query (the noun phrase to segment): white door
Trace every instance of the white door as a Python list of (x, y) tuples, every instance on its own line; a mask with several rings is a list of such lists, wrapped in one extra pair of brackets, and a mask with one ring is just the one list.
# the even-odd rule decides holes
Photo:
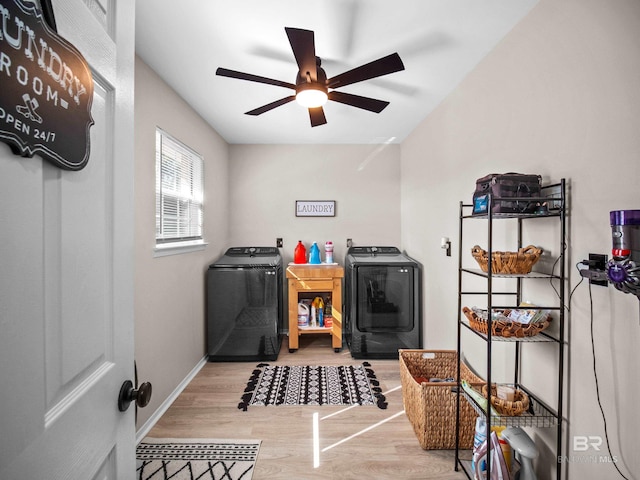
[(91, 154), (86, 168), (75, 172), (62, 170), (36, 156), (31, 158), (16, 157), (5, 143), (0, 143), (0, 478), (4, 480), (77, 479), (132, 479), (135, 475), (134, 443), (135, 439), (134, 407), (122, 414), (116, 405), (121, 384), (133, 377), (133, 117), (134, 2), (109, 0), (52, 0), (59, 33), (81, 52), (91, 67), (95, 85), (92, 114), (95, 124), (90, 130)]

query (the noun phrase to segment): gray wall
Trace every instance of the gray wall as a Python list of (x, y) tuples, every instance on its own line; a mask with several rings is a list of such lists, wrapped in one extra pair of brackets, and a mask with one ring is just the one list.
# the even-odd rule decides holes
[[(495, 48), (445, 101), (399, 146), (303, 146), (227, 145), (139, 60), (136, 66), (136, 214), (138, 219), (136, 262), (136, 353), (141, 379), (154, 380), (154, 401), (138, 422), (142, 423), (204, 355), (203, 271), (228, 245), (273, 245), (276, 237), (283, 237), (285, 262), (291, 260), (296, 240), (334, 240), (337, 260), (342, 261), (347, 236), (357, 244), (387, 243), (400, 246), (424, 264), (425, 340), (426, 348), (456, 348), (458, 202), (470, 200), (476, 178), (492, 172), (520, 171), (542, 173), (545, 182), (568, 178), (570, 193), (568, 265), (571, 275), (567, 288), (572, 289), (580, 280), (573, 265), (591, 253), (608, 253), (611, 247), (608, 210), (640, 208), (638, 151), (640, 143), (637, 127), (640, 116), (640, 3), (635, 0), (544, 0)], [(640, 471), (640, 459), (635, 453), (635, 435), (640, 427), (635, 402), (640, 395), (638, 347), (640, 340), (638, 300), (609, 288), (593, 287), (595, 346), (602, 404), (605, 411), (612, 452), (625, 475)], [(209, 246), (205, 252), (153, 259), (153, 131), (157, 124), (205, 155), (207, 174), (207, 232)], [(575, 461), (563, 464), (570, 478), (590, 479), (617, 478), (612, 464), (580, 462), (580, 454), (609, 455), (604, 446), (600, 452), (573, 452), (573, 435), (605, 436), (595, 394), (590, 335), (589, 289), (583, 282), (574, 293), (567, 316), (568, 327), (565, 453)], [(554, 380), (557, 357), (553, 347), (544, 346), (531, 349), (522, 377), (550, 403), (557, 393)], [(551, 223), (542, 223), (525, 231), (525, 241), (545, 247), (545, 262), (559, 256), (558, 238)], [(295, 218), (294, 201), (302, 199), (338, 201), (336, 218)], [(556, 462), (551, 447), (554, 431), (531, 431), (543, 452), (537, 469), (541, 479), (552, 478)], [(468, 340), (468, 357), (478, 369), (482, 369), (482, 345)], [(181, 290), (186, 315), (165, 300), (168, 289)], [(506, 366), (497, 375), (506, 375), (512, 349), (496, 348), (494, 362)], [(545, 285), (531, 290), (531, 299), (541, 303), (554, 300)], [(501, 249), (513, 247), (511, 233), (507, 227), (497, 233)], [(452, 238), (454, 256), (446, 257), (439, 246), (443, 235)], [(487, 238), (471, 229), (464, 252)]]
[[(231, 145), (230, 150), (229, 180), (231, 213), (230, 222), (230, 242), (239, 245), (274, 245), (277, 237), (284, 238), (282, 252), (285, 263), (292, 262), (294, 247), (301, 239), (308, 249), (313, 241), (317, 241), (322, 250), (325, 241), (330, 240), (334, 243), (334, 259), (342, 264), (346, 250), (346, 238), (352, 238), (355, 245), (378, 244), (397, 245), (400, 241), (400, 145), (306, 145), (302, 146), (246, 145)], [(295, 200), (336, 200), (336, 217), (295, 217)]]
[[(154, 388), (150, 405), (138, 412), (138, 428), (142, 425), (166, 399), (204, 356), (205, 348), (204, 277), (208, 265), (217, 258), (227, 244), (229, 211), (228, 204), (228, 144), (210, 127), (145, 64), (136, 58), (135, 125), (136, 244), (135, 257), (135, 355), (140, 381), (150, 381)], [(203, 251), (154, 258), (155, 236), (155, 139), (156, 125), (203, 156), (205, 177), (204, 238), (208, 245)]]
[[(629, 0), (542, 0), (402, 145), (402, 244), (425, 264), (426, 346), (455, 348), (457, 259), (445, 257), (438, 249), (441, 235), (452, 237), (454, 252), (458, 247), (458, 201), (470, 202), (475, 179), (488, 173), (513, 171), (542, 174), (546, 182), (567, 178), (570, 183), (569, 248), (570, 289), (580, 281), (574, 265), (592, 253), (611, 253), (609, 210), (640, 208), (640, 175), (638, 121), (640, 117), (640, 2)], [(640, 338), (638, 299), (609, 288), (593, 287), (594, 331), (599, 385), (613, 455), (618, 457), (620, 469), (629, 477), (640, 471), (636, 437), (640, 424), (635, 408), (640, 391), (640, 360), (637, 354)], [(573, 452), (573, 436), (604, 436), (603, 423), (596, 399), (590, 332), (589, 288), (584, 282), (574, 293), (568, 315), (567, 417), (566, 456), (609, 456), (604, 443), (601, 451)], [(551, 400), (556, 392), (552, 379), (557, 358), (553, 347), (535, 347), (523, 374), (527, 382)], [(575, 457), (568, 465), (568, 478), (587, 479), (619, 478), (613, 465)], [(551, 260), (559, 255), (558, 239), (547, 233), (554, 225), (543, 222), (527, 232), (527, 240), (546, 249)], [(543, 478), (550, 478), (555, 462), (553, 452), (544, 448), (537, 472)], [(486, 234), (472, 235), (463, 246), (467, 266), (474, 266), (469, 251), (474, 242), (486, 247)], [(467, 355), (479, 364), (481, 343), (469, 338)], [(532, 431), (542, 445), (553, 440), (553, 431)], [(510, 357), (508, 349), (496, 350), (493, 363), (503, 364)], [(509, 232), (498, 234), (502, 249), (509, 246)], [(535, 291), (531, 300), (552, 300)]]

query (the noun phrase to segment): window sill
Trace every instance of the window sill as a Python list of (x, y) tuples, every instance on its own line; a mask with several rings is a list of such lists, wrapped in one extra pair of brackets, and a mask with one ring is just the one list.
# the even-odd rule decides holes
[(158, 257), (181, 254), (204, 250), (208, 244), (208, 243), (203, 240), (194, 240), (196, 241), (175, 242), (159, 244), (155, 245), (153, 256)]

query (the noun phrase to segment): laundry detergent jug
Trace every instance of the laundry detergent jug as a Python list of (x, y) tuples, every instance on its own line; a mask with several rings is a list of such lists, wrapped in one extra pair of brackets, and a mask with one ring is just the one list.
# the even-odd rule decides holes
[(313, 242), (313, 243), (310, 249), (309, 259), (309, 263), (312, 264), (320, 264), (321, 262), (320, 255), (320, 251), (317, 242)]
[(307, 263), (306, 256), (306, 249), (304, 245), (300, 239), (294, 250), (294, 263), (297, 264), (303, 264)]
[(309, 306), (301, 301), (298, 305), (298, 327), (305, 327), (309, 326), (309, 322), (310, 312)]

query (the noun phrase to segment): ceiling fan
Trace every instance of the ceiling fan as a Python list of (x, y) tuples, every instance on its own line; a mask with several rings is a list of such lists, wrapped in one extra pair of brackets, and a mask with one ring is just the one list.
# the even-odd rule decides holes
[(280, 99), (244, 113), (255, 116), (259, 115), (295, 100), (308, 109), (312, 128), (327, 123), (322, 106), (329, 100), (341, 103), (373, 112), (380, 113), (390, 102), (337, 91), (335, 89), (348, 85), (404, 70), (404, 66), (398, 54), (393, 53), (328, 79), (325, 72), (321, 65), (321, 59), (315, 55), (314, 31), (284, 27), (299, 69), (296, 79), (295, 84), (282, 81), (218, 67), (216, 74), (222, 76), (283, 87), (295, 90), (295, 94)]

